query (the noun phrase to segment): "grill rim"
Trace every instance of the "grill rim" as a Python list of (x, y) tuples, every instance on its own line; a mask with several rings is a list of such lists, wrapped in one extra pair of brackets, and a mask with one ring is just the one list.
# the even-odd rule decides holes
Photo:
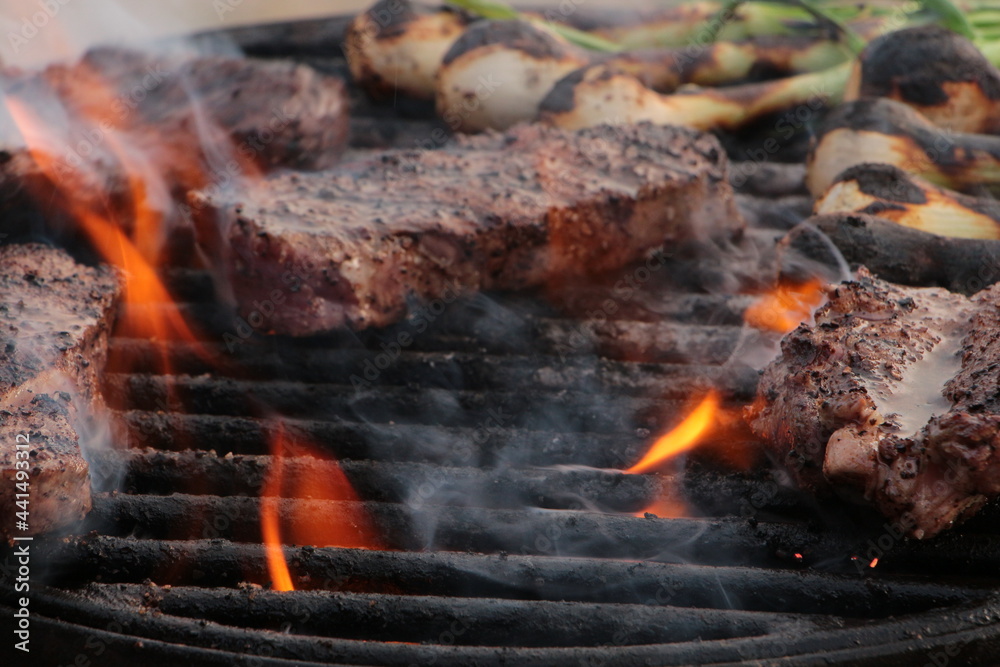
[[(435, 664), (448, 665), (483, 664), (509, 664), (503, 661), (516, 658), (516, 664), (556, 667), (565, 664), (615, 664), (611, 661), (633, 656), (652, 660), (645, 664), (672, 665), (688, 664), (696, 657), (704, 665), (745, 664), (745, 660), (765, 660), (769, 664), (803, 664), (804, 660), (822, 659), (824, 664), (850, 664), (909, 665), (917, 654), (921, 655), (959, 645), (958, 657), (986, 656), (1000, 648), (1000, 594), (994, 594), (983, 603), (921, 613), (885, 621), (869, 627), (839, 629), (786, 639), (782, 634), (734, 639), (643, 645), (636, 647), (575, 647), (551, 649), (526, 649), (506, 647), (476, 647), (470, 651), (455, 650), (454, 646), (447, 646), (444, 653), (457, 654), (459, 660), (479, 659), (476, 663), (448, 661), (449, 655), (436, 654)], [(134, 657), (149, 657), (142, 638), (136, 647), (137, 636), (97, 630), (80, 624), (48, 618), (44, 614), (34, 614), (36, 620), (52, 622), (62, 628), (87, 628), (84, 633), (90, 636), (102, 632), (109, 636), (117, 634), (116, 642), (140, 649)], [(406, 657), (390, 663), (344, 661), (330, 662), (305, 662), (293, 657), (275, 659), (274, 665), (296, 664), (329, 665), (425, 664)], [(384, 650), (405, 655), (409, 645), (375, 642)], [(768, 655), (775, 640), (781, 643), (785, 656)], [(153, 639), (149, 642), (184, 649), (191, 647)], [(923, 636), (928, 627), (937, 628), (948, 628), (930, 637)], [(373, 644), (362, 640), (331, 640), (345, 644)], [(262, 630), (261, 635), (277, 640), (282, 634)], [(226, 652), (231, 658), (243, 660), (256, 657)], [(307, 641), (330, 642), (329, 638), (303, 636)], [(533, 654), (541, 654), (539, 659), (554, 658), (547, 662), (532, 661)], [(13, 609), (0, 604), (0, 613), (13, 613)], [(555, 661), (569, 653), (573, 662)], [(483, 662), (491, 653), (496, 654), (497, 661)], [(862, 646), (856, 646), (859, 636), (868, 639)], [(897, 635), (902, 638), (891, 640), (881, 635)], [(205, 622), (200, 627), (217, 626), (215, 622)], [(759, 642), (763, 638), (771, 640), (770, 645)], [(421, 648), (439, 646), (424, 643)], [(209, 661), (192, 664), (214, 664)], [(831, 651), (831, 643), (839, 647)], [(268, 645), (266, 639), (259, 645)]]

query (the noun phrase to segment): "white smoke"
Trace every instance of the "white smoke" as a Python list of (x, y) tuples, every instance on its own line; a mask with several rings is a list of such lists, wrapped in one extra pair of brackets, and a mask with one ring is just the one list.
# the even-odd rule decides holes
[(34, 68), (53, 62), (75, 59), (90, 47), (101, 45), (137, 46), (148, 45), (152, 40), (248, 24), (355, 12), (371, 4), (372, 0), (287, 0), (277, 3), (272, 0), (161, 0), (155, 3), (144, 0), (4, 0), (0, 5), (0, 62), (6, 65)]

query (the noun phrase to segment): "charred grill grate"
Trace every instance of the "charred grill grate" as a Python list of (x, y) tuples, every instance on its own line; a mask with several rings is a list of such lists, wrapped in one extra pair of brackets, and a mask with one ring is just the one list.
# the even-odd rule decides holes
[[(171, 342), (166, 346), (172, 376), (159, 375), (161, 349), (148, 341), (116, 337), (104, 389), (135, 448), (103, 455), (106, 470), (121, 464), (120, 492), (97, 494), (94, 510), (78, 535), (38, 542), (35, 562), (44, 562), (46, 586), (31, 597), (38, 661), (55, 664), (143, 662), (148, 665), (605, 665), (725, 664), (755, 659), (775, 664), (889, 664), (990, 662), (1000, 648), (997, 510), (958, 531), (925, 544), (898, 539), (869, 518), (844, 516), (844, 508), (825, 508), (764, 474), (724, 474), (696, 464), (677, 476), (626, 475), (616, 471), (635, 461), (656, 432), (673, 423), (693, 392), (710, 384), (720, 388), (735, 406), (752, 396), (757, 375), (723, 366), (738, 339), (745, 297), (721, 298), (662, 283), (605, 319), (585, 316), (601, 306), (583, 301), (569, 318), (529, 295), (492, 295), (454, 304), (385, 367), (364, 375), (399, 333), (395, 329), (296, 341), (255, 336), (229, 350), (221, 341), (234, 320), (214, 303), (206, 274), (177, 269), (170, 280), (187, 316), (204, 324), (212, 363), (205, 362), (189, 343)], [(286, 517), (307, 504), (317, 517), (334, 517), (363, 505), (386, 550), (285, 546), (297, 591), (271, 592), (260, 528), (260, 494), (277, 428), (275, 413), (289, 436), (321, 443), (335, 456), (363, 504), (341, 494), (279, 501), (278, 514)], [(326, 53), (344, 21), (236, 33), (253, 54), (315, 56)], [(358, 101), (352, 132), (356, 148), (385, 143), (408, 145), (428, 135), (430, 123), (384, 118)], [(689, 498), (701, 518), (669, 519), (615, 514), (638, 511), (663, 495)], [(300, 479), (331, 474), (330, 464), (301, 457), (285, 460), (286, 475)], [(745, 199), (746, 210), (780, 216), (767, 202)], [(344, 71), (341, 60), (316, 62), (327, 70)], [(719, 446), (748, 450), (738, 435)], [(873, 547), (881, 559), (876, 569), (866, 567)], [(802, 207), (794, 192), (781, 206)]]
[[(592, 347), (559, 357), (529, 349), (509, 350), (509, 324), (538, 316), (505, 303), (515, 318), (476, 318), (485, 296), (442, 314), (450, 329), (427, 331), (428, 340), (404, 351), (368, 388), (352, 388), (345, 379), (381, 350), (379, 336), (306, 341), (251, 340), (232, 354), (230, 367), (210, 372), (184, 343), (167, 346), (173, 377), (152, 373), (158, 355), (149, 342), (116, 337), (105, 392), (138, 447), (105, 458), (125, 463), (121, 492), (100, 494), (81, 536), (40, 545), (50, 584), (31, 600), (40, 626), (62, 638), (42, 649), (62, 663), (96, 645), (155, 664), (227, 664), (248, 653), (256, 664), (449, 665), (701, 664), (784, 658), (799, 662), (821, 653), (836, 661), (900, 662), (946, 650), (974, 659), (997, 648), (995, 583), (1000, 536), (977, 527), (927, 543), (893, 540), (876, 570), (852, 565), (848, 554), (864, 555), (885, 531), (858, 532), (764, 475), (720, 474), (702, 468), (673, 476), (626, 475), (612, 469), (635, 461), (655, 430), (675, 420), (685, 395), (706, 378), (720, 381), (737, 403), (752, 393), (754, 377), (728, 374), (722, 366), (630, 361), (594, 355)], [(293, 414), (285, 429), (323, 443), (337, 456), (388, 551), (285, 546), (298, 591), (283, 593), (266, 590), (269, 579), (260, 533), (260, 490), (269, 465), (277, 407)], [(684, 519), (641, 518), (605, 512), (634, 512), (658, 497), (684, 494), (707, 516)], [(333, 493), (330, 497), (280, 500), (279, 516), (309, 504), (315, 517), (337, 517), (358, 503)], [(328, 475), (331, 464), (299, 456), (285, 461), (287, 474), (302, 478)], [(498, 404), (512, 417), (478, 438), (477, 425)], [(442, 352), (443, 340), (480, 340), (476, 352)], [(711, 325), (698, 334), (732, 339), (739, 327)], [(178, 272), (178, 293), (199, 276)], [(124, 371), (145, 359), (151, 373)], [(575, 321), (545, 314), (567, 328)], [(464, 320), (477, 331), (456, 328)]]

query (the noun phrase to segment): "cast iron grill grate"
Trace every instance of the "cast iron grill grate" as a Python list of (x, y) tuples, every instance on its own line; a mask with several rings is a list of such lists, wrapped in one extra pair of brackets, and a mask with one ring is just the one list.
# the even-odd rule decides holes
[[(354, 388), (347, 381), (393, 332), (317, 340), (251, 339), (231, 355), (229, 367), (206, 369), (185, 343), (167, 345), (172, 377), (155, 373), (158, 353), (151, 342), (116, 337), (105, 383), (108, 400), (129, 428), (134, 449), (107, 457), (126, 460), (121, 492), (100, 494), (81, 535), (39, 545), (49, 584), (31, 599), (38, 626), (61, 637), (41, 650), (62, 663), (97, 646), (154, 664), (235, 664), (251, 655), (253, 664), (454, 665), (704, 664), (769, 659), (808, 662), (821, 653), (834, 660), (908, 663), (940, 651), (960, 652), (964, 659), (990, 655), (997, 645), (995, 583), (1000, 536), (975, 525), (927, 544), (894, 539), (875, 569), (853, 565), (849, 554), (865, 555), (884, 533), (836, 520), (767, 476), (690, 470), (683, 475), (626, 475), (615, 470), (635, 460), (654, 433), (676, 419), (684, 400), (706, 377), (719, 380), (736, 403), (751, 395), (754, 380), (716, 364), (656, 363), (595, 355), (591, 347), (558, 356), (511, 346), (510, 330), (533, 318), (575, 324), (550, 312), (525, 312), (524, 297), (490, 296), (452, 305), (426, 339), (405, 350), (369, 387)], [(297, 591), (271, 592), (260, 532), (260, 491), (269, 464), (277, 412), (288, 414), (283, 429), (323, 443), (339, 460), (388, 550), (285, 546)], [(659, 497), (685, 493), (705, 516), (678, 520), (627, 516)], [(283, 518), (310, 504), (313, 516), (337, 517), (356, 502), (334, 493), (328, 498), (282, 499), (277, 508)], [(299, 456), (284, 463), (292, 476), (326, 475), (331, 464)], [(481, 438), (474, 434), (495, 405), (511, 418)], [(455, 354), (438, 349), (451, 339), (479, 340), (479, 349)], [(698, 334), (732, 339), (739, 326), (712, 324)], [(483, 303), (513, 314), (489, 319), (493, 332), (484, 333)], [(178, 271), (179, 291), (201, 275)], [(135, 371), (146, 359), (150, 373)], [(464, 321), (480, 331), (460, 331)]]
[[(693, 394), (708, 385), (719, 387), (733, 406), (752, 396), (757, 375), (726, 363), (739, 337), (745, 297), (721, 297), (661, 284), (606, 319), (566, 316), (532, 295), (490, 295), (454, 303), (383, 368), (379, 358), (404, 328), (299, 340), (253, 336), (234, 347), (221, 342), (234, 322), (214, 301), (206, 274), (176, 269), (170, 283), (188, 317), (203, 324), (210, 364), (186, 342), (166, 344), (171, 375), (162, 375), (160, 348), (149, 341), (116, 337), (104, 389), (134, 448), (104, 457), (123, 466), (120, 492), (98, 494), (86, 525), (77, 534), (38, 542), (35, 562), (44, 563), (45, 585), (32, 591), (33, 652), (41, 662), (170, 665), (645, 665), (724, 664), (750, 660), (774, 664), (988, 664), (1000, 649), (996, 512), (927, 544), (898, 539), (876, 522), (820, 506), (763, 473), (721, 473), (704, 466), (665, 476), (623, 474), (657, 433), (675, 422)], [(329, 449), (363, 503), (338, 493), (278, 502), (278, 515), (288, 518), (307, 504), (314, 517), (336, 517), (363, 506), (386, 550), (284, 546), (297, 591), (271, 592), (260, 528), (260, 495), (278, 431)], [(236, 34), (256, 54), (315, 56), (327, 53), (343, 21)], [(426, 121), (403, 122), (360, 107), (353, 128), (356, 148), (384, 142), (405, 146), (428, 131)], [(659, 497), (687, 497), (700, 516), (672, 519), (631, 516)], [(299, 456), (283, 463), (291, 477), (325, 476), (332, 464)], [(332, 58), (318, 64), (342, 72), (344, 63)]]

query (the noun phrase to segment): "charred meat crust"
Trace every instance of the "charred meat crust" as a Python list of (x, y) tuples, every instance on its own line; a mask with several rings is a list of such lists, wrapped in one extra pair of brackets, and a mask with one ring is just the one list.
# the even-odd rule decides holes
[[(30, 446), (31, 512), (30, 531), (17, 534), (37, 534), (72, 523), (82, 517), (90, 509), (90, 482), (87, 465), (80, 448), (80, 432), (100, 402), (97, 372), (103, 367), (107, 352), (107, 339), (120, 290), (119, 275), (106, 268), (90, 268), (78, 264), (65, 253), (39, 244), (14, 245), (0, 248), (0, 292), (5, 296), (0, 306), (0, 475), (4, 483), (0, 491), (0, 510), (12, 517), (15, 510), (16, 444), (19, 435), (26, 436)], [(13, 525), (10, 521), (1, 529), (7, 538)]]
[(783, 340), (781, 357), (764, 370), (755, 403), (744, 411), (747, 421), (803, 486), (819, 491), (832, 488), (871, 503), (915, 537), (931, 537), (974, 513), (988, 498), (1000, 494), (997, 471), (1000, 460), (1000, 403), (996, 389), (1000, 375), (1000, 287), (987, 290), (970, 299), (938, 288), (908, 288), (887, 284), (860, 270), (858, 280), (838, 286), (816, 316), (815, 326), (802, 325)]
[[(875, 372), (882, 359), (900, 352), (914, 354), (925, 344), (926, 332), (913, 339), (898, 315), (905, 309), (913, 309), (913, 301), (891, 292), (883, 284), (862, 272), (858, 281), (837, 286), (828, 303), (815, 314), (816, 325), (799, 327), (782, 340), (781, 357), (763, 371), (757, 399), (745, 412), (745, 417), (755, 433), (763, 437), (777, 457), (784, 462), (803, 486), (818, 491), (828, 487), (822, 473), (826, 442), (849, 421), (856, 421), (861, 428), (882, 429), (881, 420), (866, 424), (876, 410), (860, 374)], [(876, 332), (854, 332), (854, 324), (862, 315), (885, 323), (893, 329)], [(841, 371), (853, 369), (855, 363), (862, 367), (856, 374)]]
[(979, 87), (988, 99), (1000, 101), (1000, 74), (974, 45), (946, 28), (935, 25), (926, 25), (907, 29), (876, 38), (867, 46), (862, 59), (860, 97), (877, 97), (899, 95), (899, 98), (915, 105), (930, 106), (945, 104), (949, 99), (948, 93), (942, 86), (943, 81), (959, 81), (972, 83)]
[(79, 349), (100, 348), (100, 339), (105, 336), (112, 316), (112, 308), (120, 291), (118, 275), (108, 268), (91, 268), (78, 264), (64, 252), (39, 244), (14, 244), (0, 247), (0, 291), (4, 296), (0, 306), (0, 331), (6, 340), (0, 351), (0, 395), (4, 395), (48, 369), (54, 364), (74, 374), (89, 373), (91, 365), (85, 357), (70, 357)]
[(277, 288), (279, 301), (263, 328), (281, 333), (305, 335), (343, 326), (358, 328), (386, 325), (404, 316), (410, 298), (429, 299), (477, 289), (514, 289), (614, 270), (671, 241), (689, 237), (736, 234), (743, 228), (727, 180), (725, 156), (714, 137), (694, 131), (646, 124), (624, 128), (600, 127), (575, 133), (542, 126), (522, 126), (508, 132), (466, 137), (435, 151), (392, 151), (324, 173), (276, 176), (257, 186), (237, 203), (201, 197), (202, 210), (220, 220), (223, 238), (213, 245), (211, 222), (198, 224), (202, 244), (226, 264), (243, 314), (248, 317)]

